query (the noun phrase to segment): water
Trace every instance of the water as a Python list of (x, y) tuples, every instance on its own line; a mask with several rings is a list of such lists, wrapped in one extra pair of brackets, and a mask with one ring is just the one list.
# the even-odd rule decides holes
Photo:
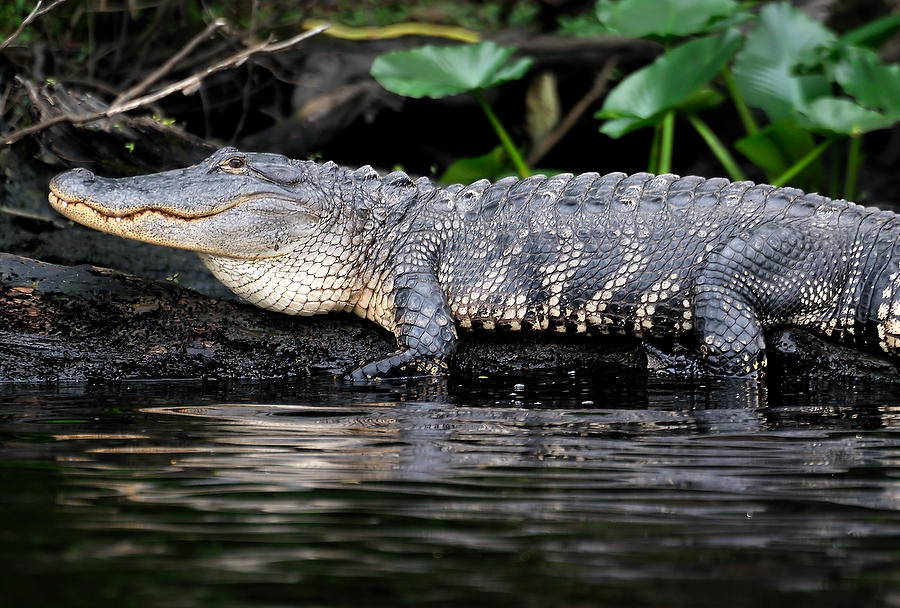
[(767, 390), (748, 382), (677, 382), (611, 375), (547, 374), (356, 386), (320, 378), (289, 385), (176, 382), (135, 382), (98, 386), (0, 386), (0, 605), (7, 606), (404, 606), (900, 606), (900, 386), (788, 381)]

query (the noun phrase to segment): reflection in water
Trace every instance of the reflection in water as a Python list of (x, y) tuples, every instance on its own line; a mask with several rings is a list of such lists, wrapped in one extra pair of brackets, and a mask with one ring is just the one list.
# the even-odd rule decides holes
[(775, 390), (744, 381), (693, 382), (610, 376), (543, 374), (355, 386), (320, 378), (293, 385), (206, 385), (186, 383), (127, 383), (115, 387), (1, 388), (0, 452), (0, 513), (7, 524), (0, 534), (7, 594), (21, 605), (94, 603), (105, 598), (135, 605), (456, 605), (462, 601), (499, 605), (794, 605), (900, 605), (898, 547), (900, 524), (900, 386), (785, 382)]

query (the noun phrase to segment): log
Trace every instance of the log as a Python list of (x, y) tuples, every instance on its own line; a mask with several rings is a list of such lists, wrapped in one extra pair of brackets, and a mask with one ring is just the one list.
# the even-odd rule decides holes
[[(371, 323), (346, 314), (300, 318), (264, 310), (239, 301), (210, 297), (172, 282), (157, 281), (89, 265), (63, 266), (0, 252), (0, 381), (74, 381), (143, 378), (287, 378), (317, 374), (341, 375), (363, 361), (374, 359), (392, 351), (397, 346), (392, 336)], [(542, 335), (483, 335), (465, 336), (454, 365), (456, 372), (508, 372), (542, 368), (594, 368), (606, 361), (624, 363), (637, 352), (634, 348), (598, 349), (592, 341), (571, 339), (554, 340)]]

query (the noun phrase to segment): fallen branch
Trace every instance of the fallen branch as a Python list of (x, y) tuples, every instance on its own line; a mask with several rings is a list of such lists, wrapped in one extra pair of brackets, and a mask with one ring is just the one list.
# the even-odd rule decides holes
[[(117, 99), (103, 111), (81, 114), (63, 113), (12, 133), (3, 139), (2, 144), (8, 146), (25, 137), (39, 132), (60, 122), (85, 123), (121, 114), (152, 103), (179, 91), (187, 95), (196, 91), (203, 80), (214, 73), (243, 64), (251, 56), (261, 53), (275, 53), (286, 49), (327, 29), (327, 24), (311, 30), (307, 31), (282, 42), (266, 41), (244, 49), (190, 76), (149, 94), (134, 98)], [(158, 70), (127, 92), (132, 94), (143, 90), (175, 64), (171, 59)], [(220, 26), (214, 21), (201, 35), (191, 41), (177, 55), (183, 56), (193, 48), (202, 36)]]
[(554, 130), (541, 140), (528, 157), (526, 163), (529, 167), (533, 167), (542, 160), (545, 155), (572, 129), (582, 115), (587, 111), (589, 107), (603, 95), (607, 87), (613, 71), (618, 64), (619, 56), (613, 56), (606, 61), (601, 71), (597, 76), (592, 87), (572, 108)]
[(56, 0), (46, 8), (41, 9), (44, 0), (38, 0), (34, 8), (25, 18), (14, 32), (0, 44), (0, 52), (11, 44), (24, 30), (29, 24), (39, 17), (66, 1), (67, 0)]

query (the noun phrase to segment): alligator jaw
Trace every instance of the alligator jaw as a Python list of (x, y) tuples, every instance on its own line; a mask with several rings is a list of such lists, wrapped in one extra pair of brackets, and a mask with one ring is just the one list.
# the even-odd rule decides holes
[[(151, 213), (175, 220), (188, 221), (207, 218), (216, 215), (233, 207), (243, 201), (238, 200), (229, 205), (222, 207), (211, 212), (189, 213), (179, 213), (175, 211), (156, 207), (137, 208), (133, 210), (123, 210), (115, 211), (95, 201), (64, 193), (51, 182), (48, 199), (53, 208), (72, 219), (76, 215), (80, 218), (84, 215), (89, 218), (94, 213), (99, 221), (111, 220), (119, 222), (125, 219), (133, 219), (145, 213)], [(72, 209), (68, 208), (74, 205)]]
[(161, 245), (198, 251), (204, 251), (208, 248), (184, 240), (184, 235), (196, 231), (196, 225), (238, 205), (242, 201), (236, 201), (230, 206), (205, 214), (184, 215), (161, 209), (150, 207), (131, 210), (113, 210), (94, 201), (64, 193), (51, 182), (48, 200), (52, 207), (67, 218), (94, 229), (119, 236)]
[(85, 200), (69, 197), (51, 189), (48, 199), (53, 208), (67, 217), (78, 222), (99, 230), (124, 236), (130, 226), (122, 226), (123, 222), (132, 222), (139, 221), (140, 215), (154, 213), (174, 221), (190, 221), (189, 219), (158, 211), (146, 209), (128, 213), (117, 213), (105, 210)]
[[(258, 259), (280, 257), (292, 250), (296, 242), (309, 234), (316, 224), (316, 217), (299, 213), (286, 213), (279, 217), (264, 215), (269, 205), (284, 198), (263, 192), (258, 192), (237, 196), (220, 198), (216, 206), (184, 205), (180, 207), (162, 202), (126, 205), (101, 203), (89, 196), (79, 196), (58, 184), (56, 178), (50, 184), (49, 203), (59, 213), (72, 220), (91, 228), (125, 238), (217, 256), (242, 259)], [(286, 226), (285, 220), (293, 220), (291, 224)], [(286, 234), (297, 239), (285, 238)]]

